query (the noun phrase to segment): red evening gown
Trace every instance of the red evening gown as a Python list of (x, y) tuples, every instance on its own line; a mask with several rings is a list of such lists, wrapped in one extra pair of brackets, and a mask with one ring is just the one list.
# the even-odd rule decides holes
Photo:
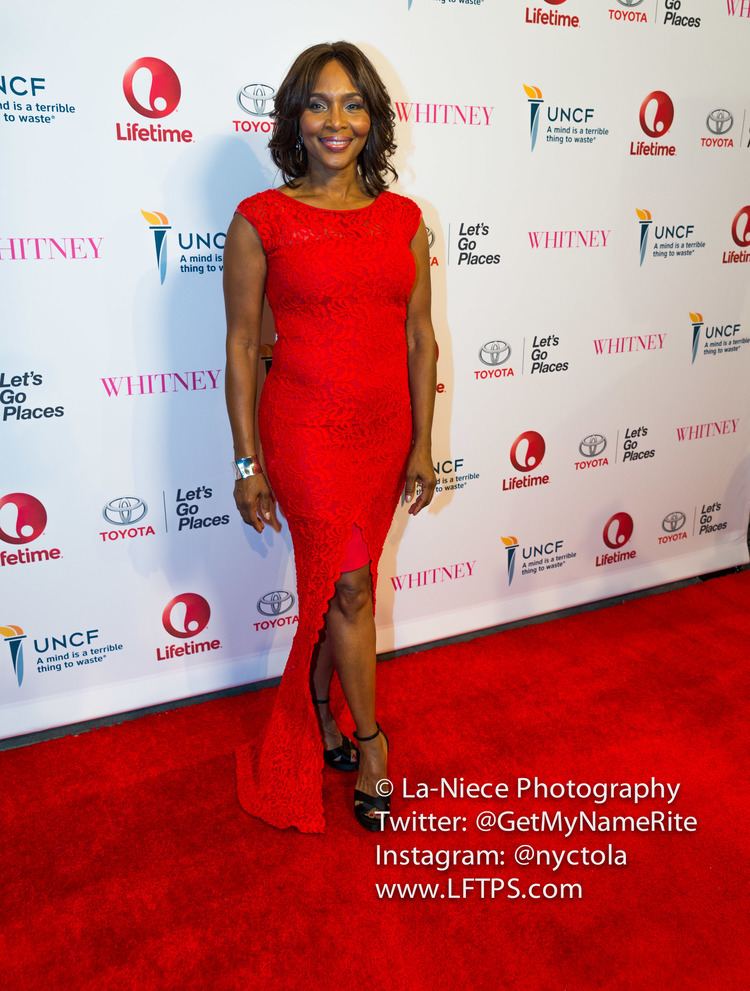
[[(272, 364), (259, 397), (258, 423), (266, 476), (290, 528), (297, 576), (298, 625), (268, 721), (258, 738), (236, 750), (238, 797), (246, 811), (279, 828), (294, 827), (303, 832), (325, 831), (322, 795), (323, 744), (310, 689), (310, 661), (343, 565), (358, 560), (355, 536), (364, 541), (372, 579), (374, 608), (380, 555), (404, 486), (412, 433), (405, 320), (416, 269), (410, 247), (422, 213), (414, 200), (385, 190), (369, 206), (351, 210), (325, 209), (300, 202), (275, 189), (267, 189), (241, 201), (236, 210), (256, 228), (267, 258), (266, 295), (277, 325)], [(331, 685), (331, 708), (338, 718), (344, 714), (343, 693), (335, 673)]]

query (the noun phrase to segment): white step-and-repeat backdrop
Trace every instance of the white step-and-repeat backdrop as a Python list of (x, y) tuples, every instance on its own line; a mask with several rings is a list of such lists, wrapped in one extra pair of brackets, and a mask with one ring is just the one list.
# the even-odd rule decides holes
[[(280, 675), (296, 625), (295, 571), (288, 530), (257, 534), (242, 523), (234, 507), (231, 441), (224, 401), (224, 314), (221, 284), (224, 233), (238, 201), (280, 181), (266, 150), (274, 90), (298, 52), (314, 43), (344, 39), (362, 46), (384, 76), (397, 116), (399, 190), (419, 202), (431, 237), (433, 317), (440, 349), (433, 452), (441, 486), (431, 507), (414, 519), (400, 506), (381, 561), (377, 618), (379, 651), (408, 646), (745, 562), (749, 498), (750, 372), (750, 2), (743, 0), (343, 0), (155, 4), (137, 0), (123, 7), (47, 0), (2, 12), (0, 273), (3, 311), (0, 369), (0, 736), (6, 737)], [(272, 321), (266, 315), (263, 340), (273, 343)]]

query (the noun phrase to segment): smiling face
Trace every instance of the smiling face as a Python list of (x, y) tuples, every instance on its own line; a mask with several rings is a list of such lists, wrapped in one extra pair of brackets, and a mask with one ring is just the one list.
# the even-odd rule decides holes
[(371, 127), (370, 117), (365, 105), (363, 94), (357, 88), (338, 60), (332, 59), (324, 67), (319, 74), (299, 122), (300, 131), (307, 153), (310, 166), (321, 165), (326, 169), (341, 169), (355, 163), (364, 146)]

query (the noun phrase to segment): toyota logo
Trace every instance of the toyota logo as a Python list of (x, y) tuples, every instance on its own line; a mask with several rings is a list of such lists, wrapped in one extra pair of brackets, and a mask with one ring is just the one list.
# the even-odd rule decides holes
[(731, 130), (734, 122), (734, 118), (730, 111), (723, 109), (714, 109), (708, 116), (706, 120), (707, 129), (712, 133), (716, 135), (722, 135)]
[(486, 343), (482, 346), (479, 352), (479, 357), (483, 364), (491, 366), (497, 366), (502, 365), (509, 360), (511, 353), (511, 348), (509, 344), (501, 340), (494, 340)]
[(105, 520), (112, 525), (121, 526), (131, 526), (137, 523), (147, 515), (147, 505), (144, 500), (133, 496), (127, 497), (118, 497), (111, 500), (103, 507), (102, 514)]
[(662, 522), (662, 529), (668, 533), (673, 533), (683, 528), (686, 522), (686, 514), (680, 511), (674, 511), (666, 515)]
[(593, 458), (599, 456), (606, 449), (607, 441), (603, 435), (595, 433), (590, 434), (583, 438), (579, 445), (579, 451), (581, 455), (587, 458)]
[(257, 611), (263, 615), (270, 616), (278, 616), (288, 611), (293, 607), (295, 599), (292, 594), (284, 590), (278, 590), (265, 593), (257, 602)]
[(265, 83), (252, 83), (244, 86), (238, 91), (237, 100), (240, 107), (244, 112), (251, 116), (262, 117), (270, 116), (276, 89)]

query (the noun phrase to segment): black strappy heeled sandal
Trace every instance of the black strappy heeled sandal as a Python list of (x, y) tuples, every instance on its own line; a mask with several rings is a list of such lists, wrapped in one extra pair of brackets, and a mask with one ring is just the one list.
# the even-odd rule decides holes
[[(367, 814), (373, 810), (382, 813), (390, 813), (390, 796), (372, 795), (358, 789), (354, 789), (354, 813), (357, 820), (363, 827), (370, 831), (382, 831), (385, 827), (385, 817), (381, 815), (371, 816)], [(359, 742), (365, 742), (374, 739), (382, 733), (390, 754), (390, 748), (387, 736), (376, 721), (377, 731), (370, 736), (362, 737), (355, 731), (353, 735)]]
[[(326, 763), (330, 766), (341, 771), (354, 771), (359, 769), (359, 751), (348, 737), (342, 734), (342, 741), (340, 745), (334, 748), (328, 749), (323, 751), (323, 756)], [(330, 702), (328, 697), (324, 699), (319, 699), (313, 698), (313, 702), (317, 704), (322, 704)]]

